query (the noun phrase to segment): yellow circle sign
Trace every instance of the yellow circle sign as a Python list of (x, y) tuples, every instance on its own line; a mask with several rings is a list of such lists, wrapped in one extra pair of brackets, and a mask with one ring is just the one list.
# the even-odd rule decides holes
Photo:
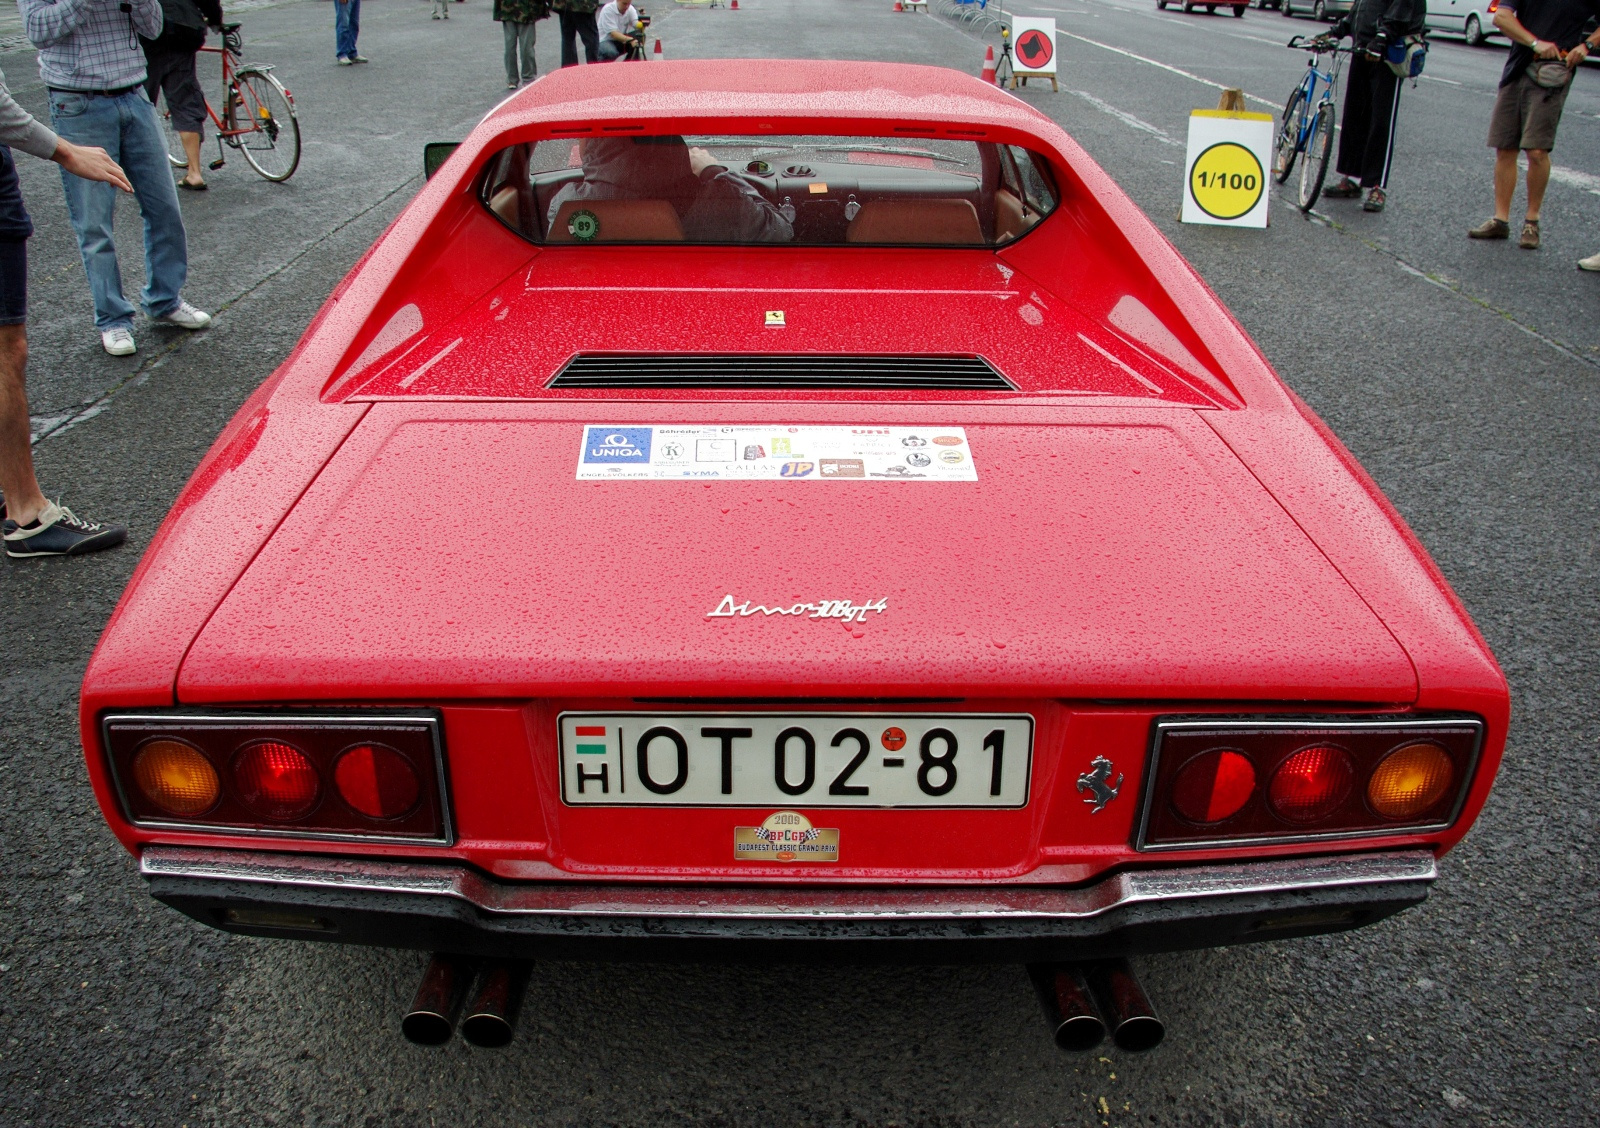
[(1202, 152), (1191, 167), (1188, 186), (1194, 201), (1207, 215), (1220, 220), (1234, 220), (1246, 215), (1259, 203), (1265, 190), (1265, 177), (1260, 162), (1251, 150), (1235, 142), (1223, 142), (1211, 146)]

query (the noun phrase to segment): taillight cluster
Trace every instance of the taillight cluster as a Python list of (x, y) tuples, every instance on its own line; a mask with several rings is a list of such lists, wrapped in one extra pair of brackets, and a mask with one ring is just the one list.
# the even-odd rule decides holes
[(103, 728), (112, 773), (132, 822), (214, 830), (323, 836), (355, 836), (448, 842), (450, 831), (437, 719), (432, 716), (191, 715), (174, 713), (105, 716)]
[(1277, 720), (1165, 719), (1156, 723), (1139, 842), (1141, 849), (1183, 847), (1241, 842), (1368, 835), (1446, 826), (1455, 818), (1470, 782), (1482, 736), (1483, 723), (1474, 717), (1425, 720)]

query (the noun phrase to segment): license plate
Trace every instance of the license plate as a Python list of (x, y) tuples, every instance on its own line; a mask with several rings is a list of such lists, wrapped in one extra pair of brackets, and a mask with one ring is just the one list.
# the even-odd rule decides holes
[(893, 713), (567, 713), (558, 717), (564, 803), (577, 806), (786, 806), (828, 807), (1021, 808), (1028, 802), (1034, 718), (1028, 715)]

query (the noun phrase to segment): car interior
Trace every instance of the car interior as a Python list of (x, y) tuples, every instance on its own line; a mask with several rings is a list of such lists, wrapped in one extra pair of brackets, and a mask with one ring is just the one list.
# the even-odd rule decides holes
[(513, 145), (496, 154), (487, 165), (479, 190), (482, 203), (514, 232), (535, 243), (760, 243), (767, 244), (977, 247), (1003, 245), (1025, 234), (1055, 207), (1058, 195), (1047, 161), (1025, 149), (999, 143), (869, 137), (680, 137), (676, 135), (566, 138)]

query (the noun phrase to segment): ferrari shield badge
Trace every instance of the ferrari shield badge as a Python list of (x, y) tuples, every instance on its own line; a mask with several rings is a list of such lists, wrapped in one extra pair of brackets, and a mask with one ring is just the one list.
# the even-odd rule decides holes
[(780, 862), (837, 862), (840, 831), (836, 829), (815, 828), (803, 814), (791, 811), (781, 811), (770, 815), (759, 827), (735, 827), (735, 859), (742, 860)]
[(1091, 762), (1091, 770), (1080, 775), (1077, 780), (1077, 791), (1091, 793), (1083, 801), (1091, 806), (1091, 814), (1097, 813), (1118, 796), (1125, 776), (1121, 773), (1117, 773), (1113, 782), (1111, 777), (1115, 769), (1113, 763), (1103, 756), (1097, 756)]

